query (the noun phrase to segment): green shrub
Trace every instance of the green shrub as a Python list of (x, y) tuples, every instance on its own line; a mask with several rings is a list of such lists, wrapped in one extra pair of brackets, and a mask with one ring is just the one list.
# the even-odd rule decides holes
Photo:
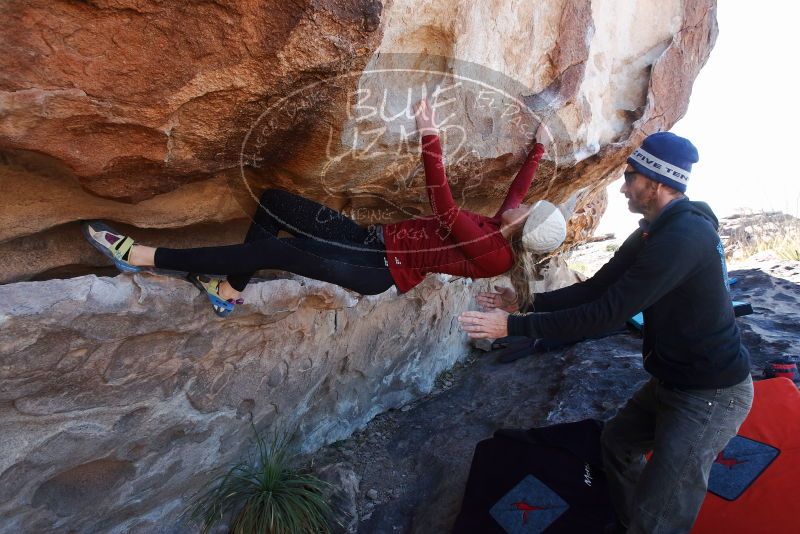
[(314, 534), (331, 532), (328, 518), (332, 517), (332, 511), (324, 496), (324, 492), (330, 485), (305, 470), (294, 467), (294, 456), (289, 452), (287, 436), (274, 434), (270, 444), (254, 430), (256, 455), (234, 465), (225, 473), (215, 478), (207, 489), (194, 497), (187, 512), (191, 519), (202, 523), (202, 533), (206, 534), (224, 518), (230, 514), (232, 518), (230, 532), (234, 534)]

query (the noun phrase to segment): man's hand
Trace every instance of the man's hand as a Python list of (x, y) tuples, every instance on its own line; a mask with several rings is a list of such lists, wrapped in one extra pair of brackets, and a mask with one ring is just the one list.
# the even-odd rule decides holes
[(421, 137), (427, 135), (437, 135), (438, 131), (435, 122), (433, 109), (430, 106), (427, 99), (422, 99), (413, 106), (417, 129), (419, 132)]
[(475, 339), (479, 339), (490, 338), (495, 339), (505, 337), (508, 335), (507, 319), (509, 314), (501, 309), (494, 309), (487, 312), (470, 311), (462, 313), (458, 318), (459, 323), (462, 330), (468, 333), (470, 338)]
[(507, 287), (496, 286), (495, 287), (496, 292), (482, 292), (477, 294), (476, 299), (477, 304), (485, 310), (499, 309), (511, 313), (519, 311), (517, 303), (517, 296), (513, 288)]

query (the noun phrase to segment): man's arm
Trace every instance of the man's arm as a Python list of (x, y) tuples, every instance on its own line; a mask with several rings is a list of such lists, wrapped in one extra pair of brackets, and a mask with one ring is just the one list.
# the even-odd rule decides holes
[(534, 295), (533, 305), (521, 310), (516, 305), (517, 296), (511, 288), (494, 287), (498, 292), (480, 292), (476, 297), (477, 302), (486, 309), (500, 308), (510, 313), (520, 311), (524, 313), (533, 312), (548, 312), (575, 307), (592, 301), (597, 298), (632, 265), (643, 244), (640, 230), (636, 230), (629, 236), (612, 257), (595, 275), (584, 281), (562, 288), (544, 293), (538, 293)]
[(686, 236), (668, 233), (653, 236), (636, 258), (635, 262), (598, 298), (588, 303), (557, 311), (508, 316), (508, 335), (521, 335), (558, 341), (598, 335), (618, 325), (637, 312), (646, 309), (679, 284), (695, 269), (700, 257), (698, 249)]
[(589, 279), (560, 289), (543, 293), (535, 294), (532, 307), (520, 311), (524, 312), (548, 312), (571, 308), (593, 301), (603, 294), (634, 262), (643, 245), (641, 231), (637, 229), (627, 238), (609, 261)]

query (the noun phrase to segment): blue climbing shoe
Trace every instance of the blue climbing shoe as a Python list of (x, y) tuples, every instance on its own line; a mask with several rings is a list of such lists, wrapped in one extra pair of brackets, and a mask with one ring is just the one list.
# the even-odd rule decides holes
[(234, 309), (236, 304), (244, 304), (243, 298), (225, 300), (219, 294), (219, 286), (221, 280), (204, 275), (193, 273), (189, 273), (186, 278), (201, 291), (201, 293), (205, 294), (209, 301), (215, 314), (223, 318), (228, 316)]

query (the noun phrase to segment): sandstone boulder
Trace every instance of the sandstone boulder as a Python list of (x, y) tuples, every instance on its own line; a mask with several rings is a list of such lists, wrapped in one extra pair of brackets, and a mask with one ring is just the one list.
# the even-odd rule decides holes
[[(0, 232), (0, 472), (0, 532), (194, 532), (179, 516), (191, 494), (246, 450), (251, 418), (258, 429), (289, 428), (305, 453), (349, 435), (380, 413), (420, 398), (434, 387), (435, 377), (467, 354), (466, 336), (456, 331), (455, 314), (474, 305), (469, 281), (433, 275), (409, 294), (362, 297), (329, 285), (289, 276), (250, 285), (239, 313), (225, 321), (215, 319), (195, 289), (186, 282), (146, 275), (109, 277), (108, 263), (81, 239), (78, 220), (104, 217), (148, 244), (186, 246), (234, 242), (241, 239), (259, 192), (266, 187), (284, 188), (340, 209), (360, 223), (387, 222), (429, 213), (410, 104), (425, 95), (437, 103), (452, 190), (462, 208), (493, 213), (538, 130), (549, 148), (527, 200), (548, 199), (570, 214), (567, 247), (590, 236), (603, 210), (602, 187), (619, 173), (628, 153), (649, 133), (670, 127), (685, 111), (694, 78), (706, 60), (716, 36), (714, 0), (620, 3), (609, 0), (553, 0), (537, 3), (490, 0), (413, 1), (344, 0), (173, 2), (147, 0), (9, 1), (0, 4), (3, 23), (0, 34)], [(539, 283), (544, 287), (571, 276), (556, 257)]]
[(715, 2), (647, 2), (623, 7), (616, 3), (570, 0), (521, 5), (500, 0), (435, 2), (359, 0), (247, 3), (135, 2), (123, 0), (81, 2), (11, 2), (0, 6), (5, 21), (0, 37), (5, 53), (0, 60), (0, 184), (6, 193), (0, 200), (0, 243), (4, 259), (0, 282), (30, 279), (62, 267), (95, 264), (71, 222), (89, 218), (105, 218), (143, 228), (186, 228), (186, 244), (223, 237), (199, 225), (245, 218), (254, 210), (253, 196), (268, 185), (289, 189), (343, 210), (361, 223), (387, 222), (429, 212), (409, 105), (425, 95), (438, 102), (453, 189), (464, 208), (487, 213), (494, 210), (541, 122), (550, 148), (529, 198), (564, 203), (579, 189), (596, 189), (616, 175), (627, 153), (648, 133), (669, 127), (684, 113), (694, 77), (707, 58), (716, 35)]

